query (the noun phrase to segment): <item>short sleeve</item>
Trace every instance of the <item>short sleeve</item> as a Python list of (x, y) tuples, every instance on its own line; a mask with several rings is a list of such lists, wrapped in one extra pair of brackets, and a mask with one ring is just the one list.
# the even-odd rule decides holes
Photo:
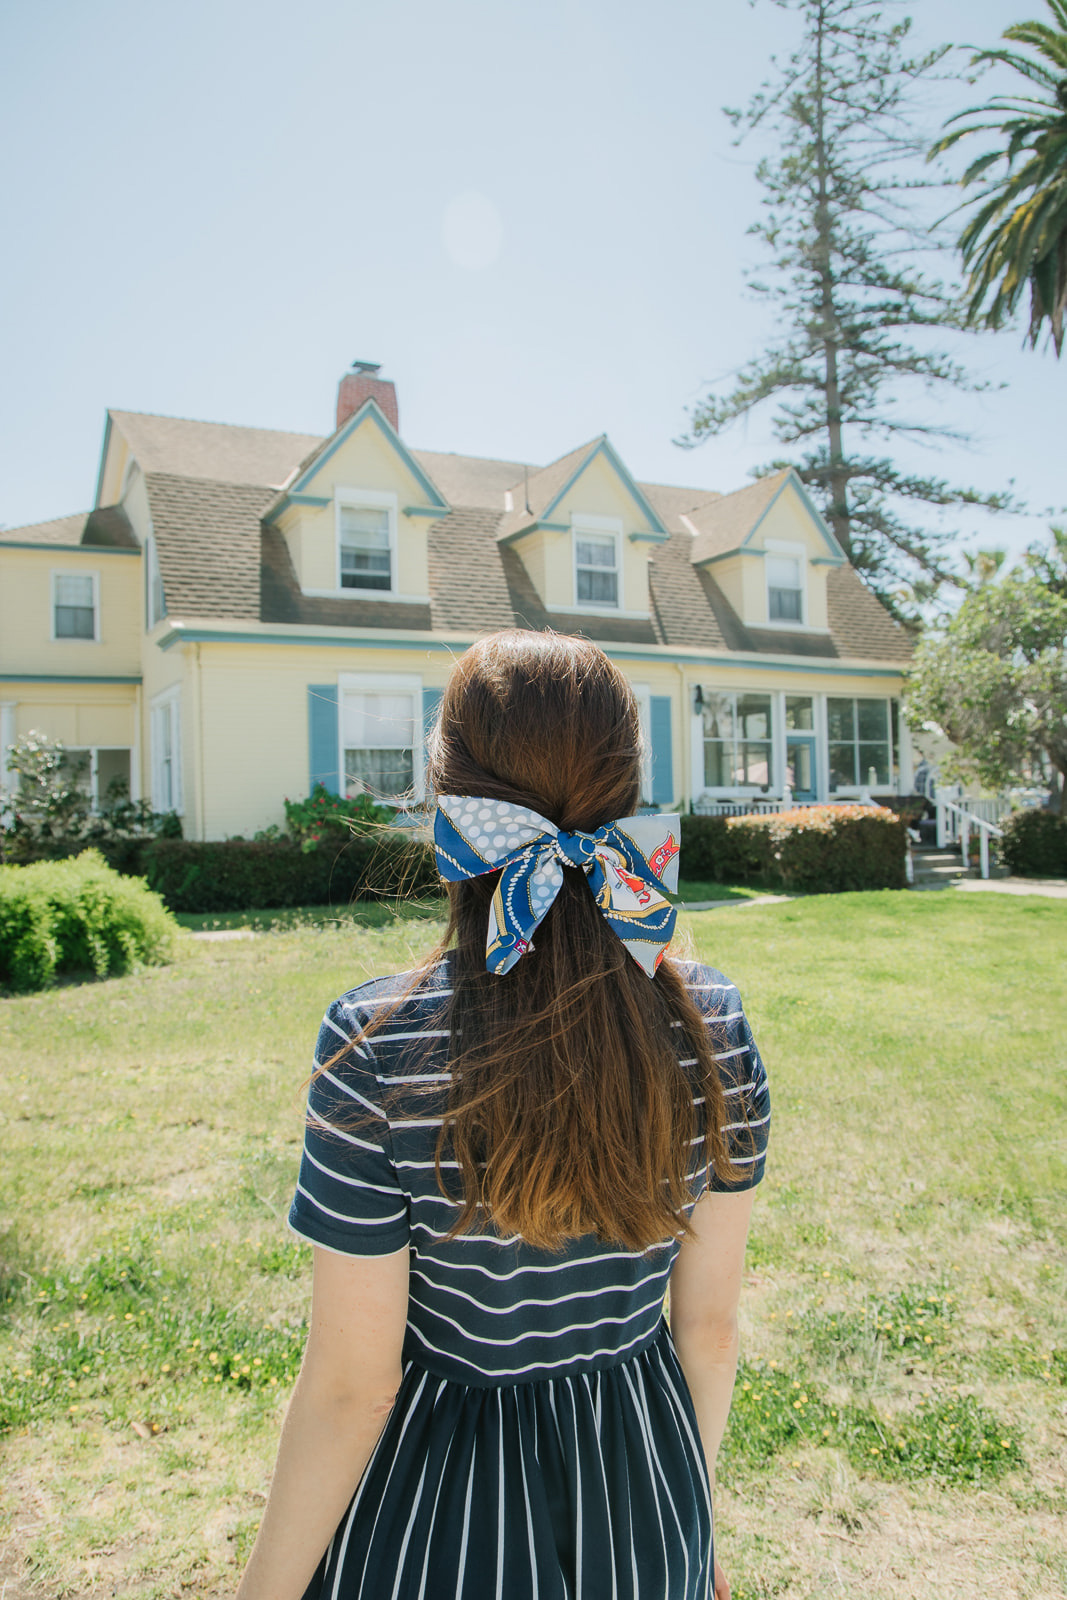
[(715, 1030), (715, 1050), (724, 1096), (724, 1120), (721, 1124), (734, 1167), (733, 1175), (711, 1171), (708, 1187), (714, 1191), (734, 1192), (755, 1187), (764, 1176), (770, 1121), (770, 1095), (766, 1071), (735, 985), (714, 969), (698, 968), (687, 979), (687, 986), (710, 1028)]
[(392, 1159), (389, 1121), (381, 1103), (381, 1092), (370, 1044), (352, 1042), (350, 1015), (337, 1001), (327, 1013), (320, 1030), (315, 1053), (316, 1072), (309, 1089), (304, 1144), (297, 1185), (288, 1220), (290, 1229), (301, 1237), (337, 1253), (361, 1256), (390, 1254), (409, 1244), (408, 1200), (399, 1183)]

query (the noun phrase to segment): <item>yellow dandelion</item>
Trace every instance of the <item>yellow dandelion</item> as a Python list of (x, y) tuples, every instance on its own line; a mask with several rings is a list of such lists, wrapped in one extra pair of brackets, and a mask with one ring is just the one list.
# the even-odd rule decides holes
[(171, 1371), (171, 1363), (164, 1363), (161, 1368), (162, 1373), (166, 1374)]

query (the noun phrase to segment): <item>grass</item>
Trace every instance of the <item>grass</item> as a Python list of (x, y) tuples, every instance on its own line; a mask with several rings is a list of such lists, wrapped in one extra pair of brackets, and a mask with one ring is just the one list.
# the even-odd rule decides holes
[[(931, 1600), (987, 1592), (1043, 1600), (1067, 1589), (1065, 1455), (1063, 1121), (1064, 904), (1035, 898), (881, 893), (819, 897), (683, 917), (694, 951), (737, 980), (772, 1077), (775, 1122), (768, 1175), (757, 1202), (742, 1307), (744, 1360), (720, 1467), (718, 1539), (737, 1600), (841, 1594)], [(300, 1142), (302, 1093), (317, 1019), (328, 1000), (366, 974), (408, 967), (440, 930), (433, 918), (362, 906), (352, 918), (309, 912), (253, 941), (184, 941), (174, 966), (1, 1004), (4, 1234), (0, 1243), (0, 1548), (0, 1590), (7, 1600), (228, 1595), (258, 1522), (287, 1390), (299, 1362), (307, 1311), (308, 1255), (283, 1229)]]

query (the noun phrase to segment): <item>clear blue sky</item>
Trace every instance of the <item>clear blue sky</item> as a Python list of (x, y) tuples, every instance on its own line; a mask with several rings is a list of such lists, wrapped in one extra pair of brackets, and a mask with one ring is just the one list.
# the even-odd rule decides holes
[[(734, 149), (721, 105), (742, 103), (767, 71), (769, 50), (788, 46), (790, 20), (765, 0), (642, 0), (302, 0), (190, 0), (167, 5), (128, 0), (35, 0), (0, 12), (0, 113), (6, 157), (0, 179), (6, 242), (0, 258), (0, 518), (9, 527), (89, 507), (107, 406), (307, 432), (331, 430), (337, 380), (352, 358), (379, 360), (398, 388), (402, 434), (412, 446), (546, 462), (605, 430), (638, 477), (728, 490), (747, 482), (747, 469), (776, 453), (765, 416), (691, 453), (672, 445), (705, 382), (730, 372), (757, 351), (767, 312), (745, 294), (741, 269), (762, 259), (746, 228), (758, 211), (757, 147)], [(943, 396), (926, 413), (973, 431), (976, 446), (908, 460), (990, 490), (1012, 479), (1037, 511), (1066, 501), (1062, 442), (1067, 363), (1021, 350), (1017, 331), (958, 341), (974, 373), (1008, 386), (974, 399)], [(921, 0), (916, 40), (993, 44), (1007, 23), (1044, 12), (1043, 0)], [(993, 524), (969, 513), (958, 522), (964, 539), (1020, 545), (1044, 532), (1045, 517)], [(958, 88), (930, 107), (930, 130), (975, 92)]]

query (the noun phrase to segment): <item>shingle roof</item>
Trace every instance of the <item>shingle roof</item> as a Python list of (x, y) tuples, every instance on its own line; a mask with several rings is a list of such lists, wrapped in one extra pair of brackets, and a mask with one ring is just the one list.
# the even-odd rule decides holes
[(272, 496), (268, 488), (147, 472), (146, 483), (168, 615), (258, 619), (260, 614), (260, 515)]
[(280, 487), (300, 461), (323, 441), (317, 436), (113, 410), (108, 414), (124, 435), (142, 471), (231, 484)]
[(790, 468), (758, 480), (754, 483), (730, 494), (707, 500), (687, 513), (686, 518), (694, 534), (691, 559), (696, 564), (738, 548), (763, 512), (770, 504), (788, 476)]
[(39, 543), (43, 545), (75, 545), (80, 544), (89, 513), (84, 512), (39, 523), (0, 530), (0, 543)]
[(0, 534), (0, 542), (37, 543), (44, 545), (57, 545), (138, 549), (138, 542), (123, 506), (111, 506), (31, 525), (3, 530)]
[[(522, 480), (524, 463), (412, 449), (411, 453), (442, 492), (451, 507), (476, 506), (503, 513), (506, 491)], [(527, 463), (527, 470), (535, 475), (540, 469)]]
[[(724, 496), (699, 488), (643, 483), (639, 486), (671, 534), (650, 558), (651, 619), (547, 612), (515, 547), (500, 540), (525, 522), (523, 463), (417, 450), (410, 452), (443, 492), (453, 509), (429, 527), (430, 604), (379, 603), (368, 596), (314, 597), (301, 593), (283, 535), (260, 519), (281, 485), (324, 441), (313, 436), (114, 411), (111, 416), (124, 433), (145, 475), (169, 614), (189, 616), (468, 634), (516, 626), (578, 632), (603, 643), (642, 643), (714, 653), (907, 661), (911, 652), (910, 635), (893, 620), (851, 567), (828, 569), (829, 634), (745, 628), (714, 579), (714, 569), (693, 564), (738, 546), (785, 480), (782, 472)], [(4, 532), (0, 542), (78, 543), (91, 532), (98, 542), (122, 543), (128, 535), (123, 512), (107, 508)], [(597, 438), (529, 475), (530, 504), (536, 517), (600, 443)], [(507, 490), (520, 511), (505, 512)]]
[(520, 474), (510, 487), (514, 503), (514, 510), (505, 514), (497, 536), (502, 539), (508, 538), (537, 519), (602, 442), (605, 436), (601, 435), (524, 478)]
[(828, 614), (830, 629), (842, 655), (902, 662), (909, 661), (913, 651), (913, 642), (907, 630), (896, 621), (863, 582), (854, 568), (848, 565), (828, 570), (827, 583)]

